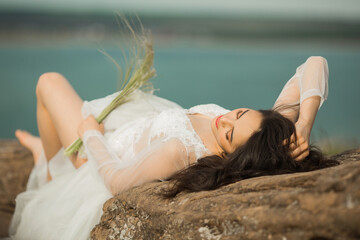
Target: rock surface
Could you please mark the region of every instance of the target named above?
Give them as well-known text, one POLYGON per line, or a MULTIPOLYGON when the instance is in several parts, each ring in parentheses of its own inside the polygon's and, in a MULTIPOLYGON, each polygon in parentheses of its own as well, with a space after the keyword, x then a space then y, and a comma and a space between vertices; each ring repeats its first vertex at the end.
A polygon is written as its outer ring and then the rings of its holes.
POLYGON ((27 181, 33 166, 33 158, 31 152, 26 149, 19 144, 18 141, 12 140, 0 140, 0 237, 6 237, 8 234, 8 228, 15 206, 15 198, 17 194, 25 190, 27 181))
POLYGON ((261 177, 241 181, 221 188, 217 190, 186 194, 182 193, 172 200, 163 200, 155 194, 159 192, 169 183, 149 183, 129 190, 107 201, 104 205, 101 221, 91 232, 91 239, 218 239, 272 239, 291 240, 360 239, 360 149, 343 153, 332 157, 342 162, 339 166, 311 172, 261 177))
MULTIPOLYGON (((346 152, 332 157, 340 161, 341 165, 334 167, 311 172, 261 177, 241 181, 213 191, 194 193, 182 193, 172 200, 163 200, 156 194, 169 185, 165 182, 157 182, 145 184, 126 191, 113 198, 109 199, 104 205, 101 221, 91 232, 91 239, 262 239, 300 240, 360 239, 360 149, 346 152)), ((33 165, 31 153, 14 141, 0 141, 0 237, 7 236, 7 229, 14 207, 14 197, 20 192, 24 191, 29 174, 33 165)))

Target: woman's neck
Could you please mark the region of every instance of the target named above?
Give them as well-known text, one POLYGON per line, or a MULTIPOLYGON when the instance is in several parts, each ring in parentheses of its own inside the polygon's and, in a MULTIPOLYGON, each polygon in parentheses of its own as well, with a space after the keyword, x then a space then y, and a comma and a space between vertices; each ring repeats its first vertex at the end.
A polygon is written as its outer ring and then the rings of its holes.
POLYGON ((212 154, 219 155, 221 154, 221 149, 218 144, 213 133, 211 128, 211 124, 212 118, 208 116, 200 114, 196 113, 198 114, 189 114, 187 115, 190 120, 191 123, 193 128, 200 138, 205 146, 212 154))

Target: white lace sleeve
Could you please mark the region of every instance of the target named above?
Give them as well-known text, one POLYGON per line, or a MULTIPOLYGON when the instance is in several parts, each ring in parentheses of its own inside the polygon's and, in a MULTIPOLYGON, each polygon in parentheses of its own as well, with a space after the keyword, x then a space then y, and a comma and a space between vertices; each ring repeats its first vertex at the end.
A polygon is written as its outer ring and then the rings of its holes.
MULTIPOLYGON (((275 103, 273 109, 281 105, 295 105, 301 103, 306 99, 313 96, 321 96, 321 101, 319 107, 319 109, 327 98, 328 94, 328 74, 329 74, 327 61, 325 58, 318 56, 312 56, 307 59, 305 63, 304 63, 298 67, 295 74, 285 85, 275 103)), ((294 109, 290 110, 283 110, 295 118, 298 113, 298 109, 294 109)))
POLYGON ((133 164, 129 164, 129 162, 116 155, 114 150, 108 145, 106 140, 100 132, 96 130, 89 130, 84 133, 83 140, 86 152, 87 152, 90 163, 95 163, 101 176, 103 177, 105 184, 112 194, 115 195, 132 187, 148 182, 156 180, 163 180, 169 177, 176 172, 186 167, 187 159, 187 152, 185 147, 178 139, 174 138, 164 141, 166 140, 160 138, 154 141, 145 149, 138 153, 133 161, 129 161, 133 164))

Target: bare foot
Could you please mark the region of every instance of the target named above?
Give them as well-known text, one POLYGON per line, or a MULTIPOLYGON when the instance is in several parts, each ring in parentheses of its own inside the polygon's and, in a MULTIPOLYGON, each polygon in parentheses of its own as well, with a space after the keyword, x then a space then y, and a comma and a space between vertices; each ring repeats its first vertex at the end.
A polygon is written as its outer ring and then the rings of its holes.
POLYGON ((34 163, 37 164, 39 157, 43 148, 41 140, 39 137, 34 136, 28 132, 23 130, 19 130, 19 129, 15 131, 15 135, 19 141, 21 145, 25 146, 28 149, 32 152, 34 159, 34 163))

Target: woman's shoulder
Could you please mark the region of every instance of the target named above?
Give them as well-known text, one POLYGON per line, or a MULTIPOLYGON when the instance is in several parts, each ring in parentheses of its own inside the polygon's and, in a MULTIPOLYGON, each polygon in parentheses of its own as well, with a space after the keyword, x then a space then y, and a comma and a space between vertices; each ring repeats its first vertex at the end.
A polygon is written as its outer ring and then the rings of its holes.
POLYGON ((215 116, 220 115, 222 115, 230 111, 230 110, 224 108, 216 104, 200 104, 202 105, 197 105, 190 108, 187 111, 188 114, 194 114, 198 113, 203 114, 210 114, 215 116))

